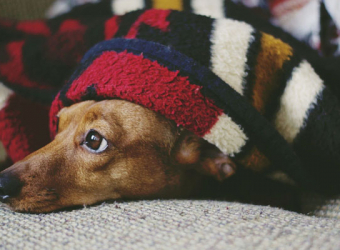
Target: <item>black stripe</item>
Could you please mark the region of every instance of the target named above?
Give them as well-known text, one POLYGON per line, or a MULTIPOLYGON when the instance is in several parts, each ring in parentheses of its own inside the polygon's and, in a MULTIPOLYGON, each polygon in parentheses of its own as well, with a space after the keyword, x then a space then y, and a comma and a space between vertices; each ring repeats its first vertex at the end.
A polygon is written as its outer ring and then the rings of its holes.
POLYGON ((1 44, 0 47, 0 64, 3 64, 9 61, 10 59, 10 57, 6 48, 6 45, 8 44, 1 44))
POLYGON ((4 27, 0 26, 0 43, 2 43, 2 47, 4 43, 11 42, 24 39, 25 37, 25 33, 14 29, 16 28, 14 27, 4 27))
POLYGON ((253 89, 256 79, 256 73, 255 69, 257 65, 258 54, 260 53, 261 49, 262 32, 257 31, 253 31, 252 36, 254 39, 249 45, 246 56, 247 59, 245 67, 245 75, 246 75, 242 82, 243 88, 243 94, 246 98, 252 102, 252 99, 253 89))
POLYGON ((24 87, 19 85, 13 84, 7 82, 6 79, 1 79, 1 82, 7 87, 15 92, 15 93, 20 95, 30 100, 38 102, 44 104, 51 104, 57 94, 59 90, 59 89, 46 90, 33 88, 24 87))
POLYGON ((211 46, 210 36, 212 29, 213 19, 203 16, 199 16, 194 14, 188 13, 183 14, 183 12, 176 11, 172 11, 167 19, 170 23, 169 32, 164 32, 146 25, 141 25, 137 37, 143 39, 159 43, 175 49, 192 58, 205 66, 209 66, 211 54, 210 50, 211 46), (191 24, 189 25, 182 25, 184 24, 191 24))
POLYGON ((120 26, 115 36, 116 37, 122 37, 126 35, 135 21, 138 19, 141 14, 143 14, 144 10, 136 10, 138 11, 133 11, 126 14, 121 17, 120 26))
MULTIPOLYGON (((58 51, 51 51, 48 46, 48 42, 45 38, 41 37, 28 37, 25 42, 22 49, 22 60, 25 72, 29 79, 33 81, 58 88, 61 88, 64 83, 65 79, 69 78, 77 65, 77 61, 71 62, 73 61, 62 62, 57 55, 58 51), (51 59, 51 55, 47 56, 54 52, 54 56, 58 59, 51 59)), ((77 49, 80 47, 78 45, 77 49)), ((72 51, 73 53, 76 51, 72 51)))
POLYGON ((144 0, 144 4, 146 9, 151 9, 153 7, 152 2, 152 0, 144 0))
POLYGON ((332 193, 339 193, 340 189, 340 107, 340 102, 327 87, 322 93, 316 104, 318 105, 312 105, 308 113, 308 117, 303 128, 299 132, 294 141, 294 149, 299 155, 305 164, 305 168, 310 172, 315 182, 315 187, 321 187, 320 191, 332 193))
POLYGON ((99 17, 94 20, 90 23, 89 22, 88 27, 84 35, 84 40, 85 46, 88 50, 90 48, 97 43, 101 41, 105 40, 105 34, 104 36, 105 30, 105 23, 109 18, 110 17, 102 16, 104 17, 99 17))
POLYGON ((192 12, 193 12, 192 6, 191 4, 191 0, 182 0, 183 7, 183 11, 192 12))
POLYGON ((333 56, 336 51, 337 51, 339 46, 338 43, 334 43, 334 34, 337 34, 338 29, 336 24, 334 22, 325 5, 324 1, 321 1, 320 6, 320 34, 321 50, 323 54, 325 57, 329 57, 333 56))

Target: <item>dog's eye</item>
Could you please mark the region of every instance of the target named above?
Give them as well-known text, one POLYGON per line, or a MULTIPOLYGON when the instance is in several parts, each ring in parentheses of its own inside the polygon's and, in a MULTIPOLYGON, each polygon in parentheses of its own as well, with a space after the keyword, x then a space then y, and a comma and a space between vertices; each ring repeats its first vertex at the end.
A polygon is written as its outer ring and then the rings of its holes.
POLYGON ((108 143, 106 139, 96 131, 94 130, 90 130, 86 136, 84 143, 85 147, 90 151, 95 153, 99 153, 104 151, 108 146, 108 143))

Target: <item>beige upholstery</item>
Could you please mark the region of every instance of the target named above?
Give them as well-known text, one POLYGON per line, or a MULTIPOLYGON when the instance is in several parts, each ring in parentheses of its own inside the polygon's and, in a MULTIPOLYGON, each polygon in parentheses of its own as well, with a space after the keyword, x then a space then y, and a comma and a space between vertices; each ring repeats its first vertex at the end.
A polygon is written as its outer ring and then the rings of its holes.
POLYGON ((338 219, 322 218, 298 214, 274 208, 219 201, 171 200, 139 201, 135 202, 109 203, 73 211, 39 215, 34 215, 14 213, 7 208, 0 205, 0 249, 143 249, 300 249, 340 249, 340 224, 338 219))

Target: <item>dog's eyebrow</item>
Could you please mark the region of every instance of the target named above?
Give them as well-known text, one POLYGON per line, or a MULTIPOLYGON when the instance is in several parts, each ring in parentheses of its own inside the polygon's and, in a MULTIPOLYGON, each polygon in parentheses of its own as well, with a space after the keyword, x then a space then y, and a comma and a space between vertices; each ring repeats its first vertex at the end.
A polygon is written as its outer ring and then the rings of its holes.
MULTIPOLYGON (((97 120, 99 115, 98 114, 97 112, 91 111, 86 114, 86 118, 90 120, 91 121, 97 120)), ((105 119, 104 115, 103 114, 100 116, 104 119, 105 119)))

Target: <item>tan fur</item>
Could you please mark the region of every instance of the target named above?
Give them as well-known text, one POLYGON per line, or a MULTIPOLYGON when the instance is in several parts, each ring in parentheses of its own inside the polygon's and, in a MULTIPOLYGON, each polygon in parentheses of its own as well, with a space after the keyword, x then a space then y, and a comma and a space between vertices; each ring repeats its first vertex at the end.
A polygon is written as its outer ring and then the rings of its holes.
POLYGON ((110 199, 126 198, 183 197, 192 192, 199 183, 202 174, 213 175, 218 179, 223 179, 234 173, 236 167, 229 158, 221 153, 217 148, 210 145, 202 139, 184 130, 180 129, 172 122, 150 110, 135 104, 121 100, 109 100, 99 102, 89 101, 83 102, 61 110, 59 114, 59 130, 55 139, 49 144, 2 172, 15 176, 23 182, 23 186, 18 196, 10 198, 8 204, 16 211, 47 212, 69 206, 91 204, 110 199), (103 153, 90 153, 82 144, 89 129, 94 129, 107 139, 109 146, 103 153))

